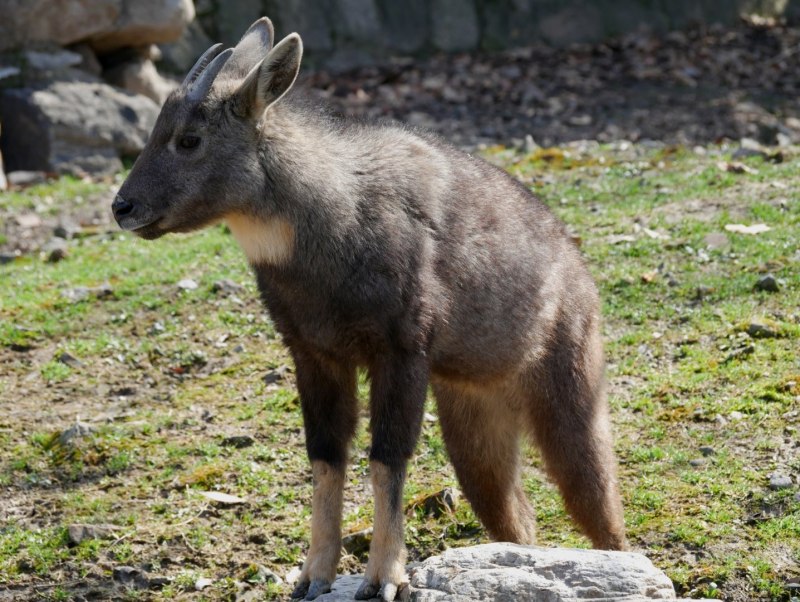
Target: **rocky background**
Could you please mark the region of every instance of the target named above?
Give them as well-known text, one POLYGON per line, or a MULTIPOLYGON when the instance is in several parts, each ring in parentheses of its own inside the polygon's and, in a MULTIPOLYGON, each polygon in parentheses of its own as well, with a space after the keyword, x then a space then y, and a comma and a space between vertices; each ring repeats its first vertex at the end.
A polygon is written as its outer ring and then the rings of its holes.
MULTIPOLYGON (((214 40, 233 44, 250 23, 264 13, 272 18, 279 34, 297 30, 304 38, 307 65, 324 70, 311 82, 326 87, 325 95, 349 97, 350 89, 333 84, 327 73, 350 69, 355 81, 370 80, 382 84, 407 79, 415 64, 445 65, 445 72, 417 78, 419 85, 384 90, 391 98, 371 98, 392 117, 407 117, 397 102, 441 95, 446 112, 444 123, 476 121, 463 112, 467 101, 506 107, 505 99, 473 93, 462 74, 479 78, 468 58, 427 61, 427 57, 536 47, 540 50, 507 54, 499 61, 475 62, 476 68, 490 67, 486 80, 495 83, 492 76, 501 72, 502 82, 511 82, 515 105, 545 103, 552 110, 538 113, 549 120, 564 111, 556 90, 554 104, 541 97, 548 85, 529 70, 531 59, 542 56, 548 67, 563 61, 568 75, 572 54, 554 54, 541 48, 600 41, 644 29, 656 33, 715 23, 734 24, 743 11, 757 11, 764 16, 793 16, 800 4, 789 0, 404 0, 159 0, 0 0, 0 147, 12 185, 38 177, 27 172, 103 175, 119 171, 125 159, 133 159, 143 147, 163 100, 176 85, 176 80, 214 40), (383 64, 386 69, 364 73, 364 67, 383 64)), ((451 137, 464 144, 464 138, 509 139, 502 127, 503 117, 499 128, 492 124, 451 137)), ((567 114, 566 126, 585 127, 595 122, 591 113, 567 114)), ((354 105, 369 98, 359 82, 354 105)), ((684 80, 695 78, 697 69, 683 68, 684 80)), ((416 103, 412 118, 427 126, 416 103)), ((519 130, 515 136, 523 140, 532 133, 519 130)), ((624 138, 625 130, 608 134, 624 138)), ((6 185, 5 176, 0 176, 0 188, 6 185)))

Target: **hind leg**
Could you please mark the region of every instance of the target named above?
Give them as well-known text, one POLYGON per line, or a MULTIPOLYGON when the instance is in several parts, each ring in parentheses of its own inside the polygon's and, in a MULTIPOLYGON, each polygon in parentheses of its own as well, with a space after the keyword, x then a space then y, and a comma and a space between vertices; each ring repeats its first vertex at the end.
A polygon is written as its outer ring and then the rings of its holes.
POLYGON ((532 378, 535 401, 531 409, 531 420, 535 439, 541 451, 548 472, 560 489, 568 511, 597 548, 619 550, 627 548, 622 507, 619 493, 609 414, 605 396, 599 340, 593 342, 591 335, 582 346, 561 345, 548 359, 544 374, 539 371, 532 378))
POLYGON ((519 455, 520 424, 517 416, 502 400, 495 397, 491 391, 439 381, 433 385, 438 405, 441 425, 448 452, 465 495, 493 539, 531 545, 535 540, 535 513, 521 487, 519 455))

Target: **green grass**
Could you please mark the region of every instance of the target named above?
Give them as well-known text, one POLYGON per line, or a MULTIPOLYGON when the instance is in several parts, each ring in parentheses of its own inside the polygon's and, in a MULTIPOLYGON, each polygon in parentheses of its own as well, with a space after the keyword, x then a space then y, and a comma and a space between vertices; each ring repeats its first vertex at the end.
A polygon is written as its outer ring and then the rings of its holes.
MULTIPOLYGON (((124 594, 131 599, 226 598, 261 563, 282 576, 301 561, 307 548, 311 489, 294 377, 268 385, 262 378, 269 370, 291 363, 258 299, 243 256, 224 227, 147 243, 117 232, 74 240, 67 259, 53 265, 28 256, 0 268, 7 293, 0 296, 0 486, 6 507, 0 527, 0 584, 42 592, 42 599, 69 599, 78 580, 108 586, 115 565, 146 567, 150 575, 169 577, 165 586, 124 594), (65 533, 72 523, 112 523, 120 529, 117 537, 70 545, 65 533), (215 506, 199 494, 212 489, 244 497, 240 506, 215 506), (225 277, 245 287, 231 296, 212 292, 213 283, 225 277), (58 437, 79 419, 92 430, 63 443, 58 437), (239 448, 223 444, 227 436, 249 434, 255 443, 239 448), (199 288, 183 292, 175 284, 183 278, 194 278, 199 288), (214 580, 202 594, 192 592, 200 575, 214 580), (69 293, 82 286, 91 292, 78 301, 69 293), (107 284, 113 293, 99 296, 92 291, 107 284), (64 363, 63 352, 78 360, 64 363)), ((527 184, 562 217, 577 238, 602 291, 609 385, 630 543, 667 572, 682 595, 737 600, 791 600, 800 562, 800 505, 796 488, 771 492, 768 477, 775 470, 798 477, 800 290, 800 198, 800 160, 790 151, 782 164, 747 160, 757 173, 729 173, 716 164, 730 159, 717 147, 700 156, 681 148, 656 149, 571 146, 524 155, 509 149, 491 148, 485 153, 527 184), (755 236, 725 232, 730 223, 766 223, 772 230, 755 236), (771 272, 781 283, 777 293, 755 291, 755 281, 771 272), (709 249, 707 235, 725 233, 728 244, 709 249), (771 336, 748 335, 752 322, 767 326, 771 336)), ((406 533, 412 559, 422 558, 448 547, 486 541, 485 534, 465 501, 452 513, 435 518, 410 510, 406 533)), ((545 478, 536 452, 530 451, 523 481, 537 509, 541 544, 588 547, 567 516, 557 492, 545 478)), ((436 420, 427 420, 408 476, 407 503, 456 484, 436 420)), ((355 531, 371 523, 372 509, 367 490, 369 440, 363 420, 352 451, 344 530, 355 531)), ((77 207, 104 185, 64 179, 0 197, 0 209, 9 213, 48 204, 46 198, 77 207)), ((252 583, 266 600, 286 596, 288 586, 252 583)), ((361 556, 344 558, 340 571, 363 571, 361 556)), ((368 386, 362 375, 358 390, 365 401, 368 386)))

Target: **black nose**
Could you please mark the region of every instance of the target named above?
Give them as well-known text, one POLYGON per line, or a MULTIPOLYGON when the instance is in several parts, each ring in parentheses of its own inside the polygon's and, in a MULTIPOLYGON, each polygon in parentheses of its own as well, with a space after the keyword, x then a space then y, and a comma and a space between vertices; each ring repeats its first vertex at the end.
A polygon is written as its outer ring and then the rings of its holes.
POLYGON ((114 200, 112 203, 112 211, 116 219, 123 217, 131 213, 134 208, 134 204, 130 201, 126 200, 119 195, 116 195, 114 200))

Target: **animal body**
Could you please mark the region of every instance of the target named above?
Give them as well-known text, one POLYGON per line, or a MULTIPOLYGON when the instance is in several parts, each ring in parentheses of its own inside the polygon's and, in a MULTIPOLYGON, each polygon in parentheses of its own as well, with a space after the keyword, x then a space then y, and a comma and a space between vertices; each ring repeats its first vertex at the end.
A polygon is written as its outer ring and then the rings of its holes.
POLYGON ((431 136, 393 125, 369 126, 335 120, 303 107, 285 94, 295 81, 302 55, 301 37, 292 33, 273 48, 273 26, 266 17, 254 23, 234 49, 210 48, 164 105, 149 141, 112 205, 119 226, 147 239, 225 221, 251 263, 262 298, 294 359, 314 484, 311 545, 294 596, 311 600, 330 589, 340 556, 342 499, 348 448, 357 423, 356 371, 363 366, 370 376, 371 477, 375 498, 374 531, 365 578, 355 598, 394 599, 405 578, 402 497, 407 463, 416 446, 428 386, 434 391, 447 450, 465 495, 493 538, 511 542, 534 543, 534 512, 520 484, 520 439, 528 436, 537 445, 572 517, 597 548, 622 549, 626 544, 604 389, 598 294, 581 257, 562 224, 538 199, 504 172, 431 136))

